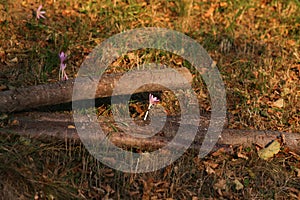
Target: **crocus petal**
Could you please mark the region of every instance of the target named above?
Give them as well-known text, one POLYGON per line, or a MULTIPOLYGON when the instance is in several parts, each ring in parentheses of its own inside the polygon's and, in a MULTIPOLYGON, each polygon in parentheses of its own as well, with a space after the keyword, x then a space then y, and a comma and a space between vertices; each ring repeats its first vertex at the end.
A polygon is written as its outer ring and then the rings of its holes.
POLYGON ((45 16, 43 14, 47 13, 45 11, 41 11, 42 7, 42 5, 40 5, 36 11, 36 17, 37 19, 44 18, 45 20, 45 16))
POLYGON ((61 52, 59 55, 60 58, 64 58, 65 56, 64 52, 61 52))
POLYGON ((40 15, 40 17, 45 19, 46 17, 42 14, 44 14, 46 13, 42 11, 40 15))
POLYGON ((62 52, 59 54, 60 62, 63 63, 65 61, 67 56, 66 56, 64 52, 62 52))
POLYGON ((152 105, 153 105, 159 102, 159 100, 156 96, 155 98, 152 94, 149 94, 149 104, 152 105))

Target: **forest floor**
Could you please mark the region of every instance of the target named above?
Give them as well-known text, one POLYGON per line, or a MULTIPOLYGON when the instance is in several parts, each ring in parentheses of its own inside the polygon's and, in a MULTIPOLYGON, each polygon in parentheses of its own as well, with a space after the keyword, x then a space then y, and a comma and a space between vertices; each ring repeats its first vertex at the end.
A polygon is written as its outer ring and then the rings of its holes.
MULTIPOLYGON (((160 27, 178 31, 185 34, 201 44, 216 63, 225 85, 227 98, 228 128, 239 129, 270 130, 300 134, 300 2, 296 0, 280 0, 276 1, 258 0, 225 1, 220 0, 202 1, 163 1, 131 0, 127 1, 75 0, 65 1, 45 0, 41 1, 21 0, 12 1, 0 0, 0 91, 59 81, 59 73, 60 61, 58 55, 62 51, 67 54, 66 69, 69 78, 75 78, 82 63, 92 50, 108 38, 125 30, 147 27, 160 27), (46 18, 36 19, 36 9, 43 4, 42 10, 46 18)), ((87 150, 83 144, 76 143, 71 140, 61 141, 52 140, 45 141, 12 134, 0 134, 0 198, 9 199, 194 199, 300 199, 300 157, 283 147, 273 158, 266 160, 259 158, 257 145, 231 147, 232 151, 219 150, 202 159, 198 158, 197 153, 189 150, 172 164, 158 171, 138 174, 134 173, 125 173, 108 167, 95 159, 87 150)), ((192 66, 180 56, 156 50, 143 49, 130 52, 114 61, 108 68, 108 73, 130 71, 145 63, 156 62, 173 68, 188 67, 195 77, 193 87, 197 95, 200 107, 205 112, 211 112, 211 103, 205 85, 192 66)), ((161 104, 169 115, 178 113, 177 100, 168 91, 164 91, 160 96, 161 104)), ((132 117, 141 116, 146 109, 145 102, 132 101, 130 105, 132 117)), ((111 106, 105 102, 97 108, 97 114, 104 116, 111 116, 111 106)), ((9 120, 15 113, 1 113, 0 127, 16 122, 9 120)), ((67 108, 61 112, 69 112, 71 108, 67 108)))

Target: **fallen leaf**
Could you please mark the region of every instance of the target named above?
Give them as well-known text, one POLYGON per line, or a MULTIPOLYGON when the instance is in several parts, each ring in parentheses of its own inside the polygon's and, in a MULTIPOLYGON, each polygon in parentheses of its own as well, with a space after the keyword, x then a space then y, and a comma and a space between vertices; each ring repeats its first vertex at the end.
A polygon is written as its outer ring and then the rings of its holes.
POLYGON ((12 126, 17 126, 21 123, 19 121, 15 119, 15 121, 14 119, 11 123, 12 126))
POLYGON ((19 141, 23 144, 27 146, 31 144, 31 140, 32 139, 28 138, 21 136, 19 139, 19 141))
POLYGON ((221 179, 216 183, 214 184, 213 188, 216 190, 222 190, 226 189, 226 180, 222 179, 221 179))
POLYGON ((291 39, 290 39, 288 41, 287 39, 287 44, 292 45, 290 46, 294 46, 296 43, 296 41, 291 39))
POLYGON ((216 151, 212 153, 212 156, 217 157, 221 155, 225 152, 226 152, 224 148, 223 147, 221 148, 216 151))
POLYGON ((210 166, 206 166, 206 167, 205 171, 210 175, 211 174, 215 174, 215 172, 210 166))
POLYGON ((242 158, 246 160, 248 160, 248 157, 242 153, 243 149, 243 147, 241 146, 239 146, 237 154, 238 158, 242 158))
POLYGON ((296 168, 295 167, 296 177, 300 177, 300 169, 296 168))
POLYGON ((283 99, 279 99, 273 103, 273 106, 278 108, 282 108, 284 105, 284 100, 283 99))
POLYGON ((237 153, 238 158, 242 158, 246 160, 250 159, 248 157, 248 156, 245 155, 240 152, 237 153))
POLYGON ((281 147, 280 143, 276 140, 274 140, 271 144, 264 148, 259 151, 258 152, 258 156, 262 159, 266 160, 273 157, 275 155, 280 151, 280 147, 281 147))
POLYGON ((10 62, 18 63, 18 58, 16 57, 12 59, 11 58, 10 62))
POLYGON ((213 16, 213 14, 216 9, 219 5, 217 4, 212 4, 211 6, 205 14, 204 16, 207 18, 213 16))
POLYGON ((66 128, 71 129, 75 129, 77 128, 73 125, 68 125, 68 127, 66 128))
POLYGON ((236 178, 234 181, 236 190, 240 190, 244 188, 243 184, 238 180, 236 178))
POLYGON ((256 177, 255 173, 249 168, 247 168, 248 173, 251 178, 255 179, 256 177))
POLYGON ((218 167, 220 165, 216 163, 215 163, 212 161, 205 161, 203 162, 205 166, 208 166, 214 169, 218 167))

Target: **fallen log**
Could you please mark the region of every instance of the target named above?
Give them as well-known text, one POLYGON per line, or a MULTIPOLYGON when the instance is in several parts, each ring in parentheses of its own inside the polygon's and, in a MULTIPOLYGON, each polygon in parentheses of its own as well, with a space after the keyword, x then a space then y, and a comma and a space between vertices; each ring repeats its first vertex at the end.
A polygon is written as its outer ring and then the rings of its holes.
MULTIPOLYGON (((118 81, 125 73, 117 73, 115 74, 103 74, 99 82, 99 77, 80 77, 76 79, 72 79, 65 81, 34 86, 32 86, 25 88, 20 88, 0 92, 0 111, 5 113, 10 112, 26 110, 43 106, 52 105, 88 99, 102 98, 111 96, 113 94, 114 88, 118 81), (82 90, 82 95, 73 97, 73 88, 75 81, 79 84, 82 90), (93 91, 95 85, 98 86, 95 95, 88 97, 85 95, 85 91, 93 91)), ((134 71, 130 78, 131 82, 127 85, 123 85, 123 90, 114 93, 114 95, 128 95, 129 88, 130 84, 136 85, 142 83, 146 80, 153 80, 153 76, 157 79, 161 76, 162 85, 155 84, 146 84, 134 91, 134 93, 161 91, 166 89, 163 85, 171 85, 173 89, 182 89, 187 88, 186 84, 178 80, 178 74, 176 74, 175 70, 154 70, 148 71, 142 70, 140 71, 134 71)), ((182 76, 186 78, 187 82, 192 82, 192 76, 187 68, 180 68, 176 70, 182 76)))
MULTIPOLYGON (((44 113, 34 112, 32 113, 21 113, 15 115, 15 122, 12 126, 5 129, 0 129, 0 134, 17 134, 34 138, 45 138, 54 137, 61 140, 70 139, 80 143, 80 138, 74 126, 72 115, 68 113, 44 113)), ((176 133, 180 122, 178 121, 177 117, 170 117, 166 122, 164 128, 155 135, 155 136, 147 138, 137 138, 125 133, 130 126, 124 126, 117 123, 110 119, 104 118, 99 123, 103 131, 109 133, 109 140, 117 146, 127 148, 136 148, 143 150, 153 151, 166 145, 173 137, 176 133)), ((229 129, 225 128, 216 146, 229 145, 239 145, 250 146, 254 144, 264 146, 283 134, 285 137, 285 144, 290 150, 299 154, 300 152, 300 133, 286 133, 275 131, 242 130, 229 129)), ((197 135, 194 142, 190 147, 199 150, 204 136, 206 135, 210 120, 208 115, 201 117, 197 135)), ((134 131, 137 133, 149 134, 152 130, 139 125, 134 131)), ((186 124, 187 127, 194 126, 191 124, 186 124)))

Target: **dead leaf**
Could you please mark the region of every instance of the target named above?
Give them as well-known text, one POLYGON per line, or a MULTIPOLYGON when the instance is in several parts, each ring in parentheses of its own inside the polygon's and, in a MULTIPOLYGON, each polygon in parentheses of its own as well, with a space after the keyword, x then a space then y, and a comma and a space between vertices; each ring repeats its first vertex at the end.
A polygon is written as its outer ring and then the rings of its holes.
POLYGON ((243 149, 242 145, 241 147, 240 145, 238 149, 237 156, 240 158, 244 158, 242 159, 248 160, 248 157, 242 153, 243 149))
POLYGON ((245 155, 239 152, 237 154, 238 158, 242 158, 246 160, 248 160, 248 157, 245 155))
POLYGON ((15 121, 14 119, 11 123, 12 126, 16 126, 20 125, 20 122, 19 121, 15 119, 15 121))
POLYGON ((225 179, 221 179, 216 183, 214 184, 213 188, 216 190, 222 190, 226 189, 226 180, 225 179))
POLYGON ((289 39, 288 41, 287 39, 287 44, 289 44, 291 46, 295 46, 296 42, 295 40, 289 39))
POLYGON ((284 100, 281 98, 279 99, 273 103, 273 106, 278 108, 282 108, 284 105, 284 100))
POLYGON ((206 166, 206 167, 205 171, 210 175, 211 174, 215 174, 215 172, 210 166, 206 166))
POLYGON ((213 14, 216 8, 220 6, 217 4, 212 4, 211 6, 205 14, 204 16, 207 18, 213 16, 213 14))
POLYGON ((247 168, 248 173, 251 178, 255 179, 256 177, 255 173, 249 168, 247 168))
POLYGON ((31 140, 32 139, 28 138, 21 136, 19 139, 19 140, 22 144, 27 146, 31 144, 31 140))
POLYGON ((267 160, 277 154, 280 150, 281 145, 280 144, 277 140, 274 140, 271 144, 264 148, 259 151, 258 152, 258 156, 262 159, 267 160))
POLYGON ((218 167, 220 165, 211 161, 205 161, 203 162, 205 166, 208 166, 214 169, 218 167))
POLYGON ((228 3, 226 2, 220 2, 220 6, 223 7, 227 7, 228 5, 228 3))
POLYGON ((18 63, 18 58, 16 57, 12 59, 11 58, 10 62, 17 63, 18 63))
POLYGON ((234 181, 236 190, 240 190, 244 188, 243 184, 238 180, 236 178, 234 181))
POLYGON ((300 177, 300 169, 296 168, 295 169, 297 178, 298 177, 300 177))
POLYGON ((220 148, 215 152, 212 153, 212 156, 215 157, 219 156, 226 152, 226 151, 223 147, 221 148, 220 148))
POLYGON ((73 125, 68 125, 68 127, 66 128, 71 129, 75 129, 77 128, 73 125))
POLYGON ((213 187, 216 191, 217 189, 218 194, 221 196, 223 196, 222 190, 225 190, 226 188, 226 180, 222 179, 220 180, 216 183, 215 183, 213 187))

